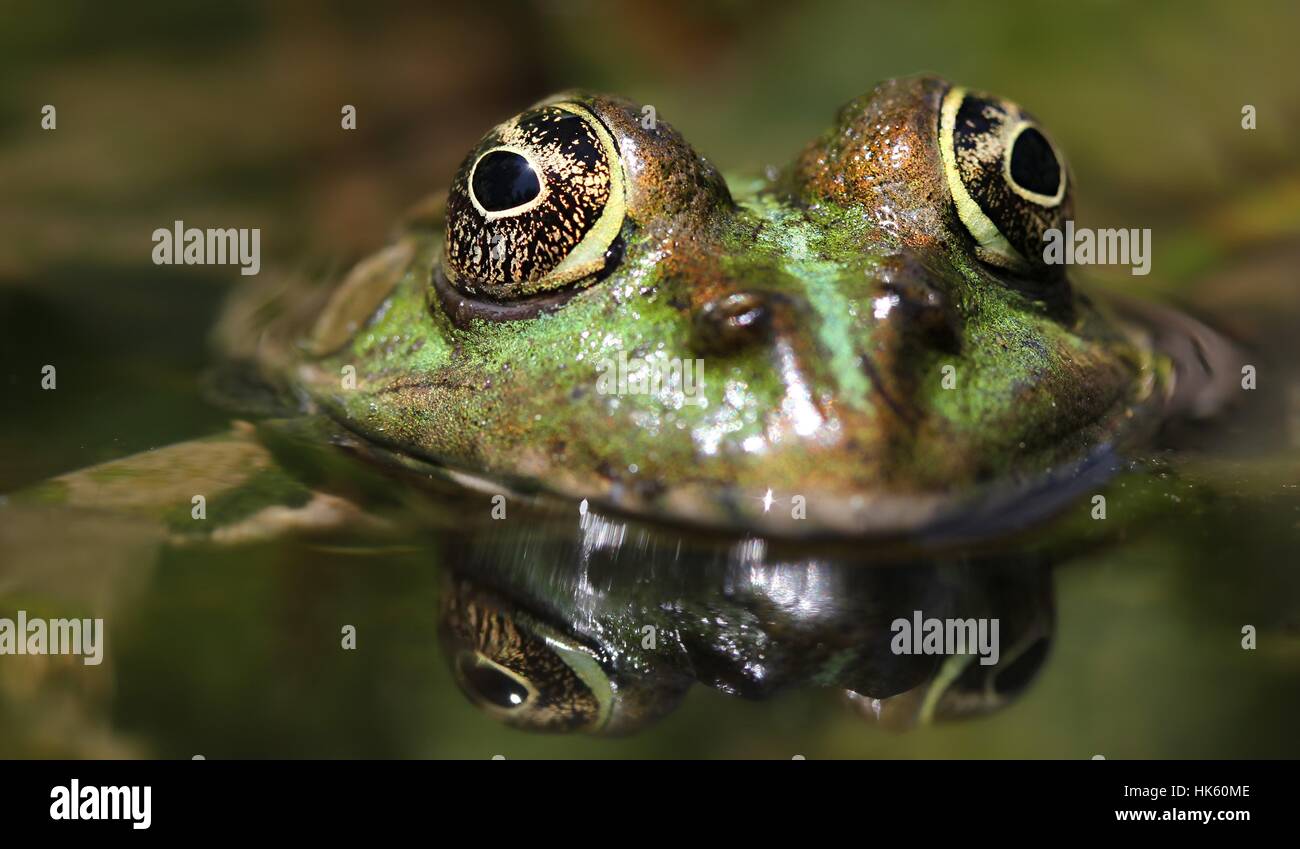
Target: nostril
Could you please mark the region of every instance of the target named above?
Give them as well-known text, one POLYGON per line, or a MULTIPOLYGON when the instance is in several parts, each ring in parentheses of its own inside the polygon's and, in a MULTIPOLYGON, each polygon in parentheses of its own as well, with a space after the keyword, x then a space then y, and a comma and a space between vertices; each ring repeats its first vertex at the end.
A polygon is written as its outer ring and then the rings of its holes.
POLYGON ((772 309, 769 296, 763 293, 751 292, 734 292, 708 302, 696 313, 693 323, 693 341, 696 348, 704 353, 725 354, 755 344, 767 341, 770 335, 772 323, 772 309))
POLYGON ((892 314, 903 319, 906 330, 926 340, 928 344, 939 349, 956 353, 960 350, 960 323, 950 306, 947 298, 942 292, 931 286, 909 281, 905 283, 886 282, 882 288, 894 299, 892 314))
POLYGON ((906 336, 926 346, 953 353, 960 353, 962 322, 944 288, 940 284, 948 272, 919 253, 907 252, 887 257, 878 275, 878 285, 886 297, 874 313, 878 320, 892 324, 906 336))

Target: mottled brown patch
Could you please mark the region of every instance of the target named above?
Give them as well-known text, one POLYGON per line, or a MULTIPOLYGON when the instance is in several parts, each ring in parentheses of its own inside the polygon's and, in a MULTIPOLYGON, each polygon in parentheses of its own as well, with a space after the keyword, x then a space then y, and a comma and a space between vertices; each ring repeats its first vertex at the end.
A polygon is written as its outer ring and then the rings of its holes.
POLYGON ((790 189, 807 204, 823 200, 867 206, 874 224, 908 242, 945 237, 950 223, 955 223, 936 138, 939 104, 948 83, 934 77, 912 77, 883 82, 870 93, 843 106, 830 130, 803 150, 789 175, 790 189))

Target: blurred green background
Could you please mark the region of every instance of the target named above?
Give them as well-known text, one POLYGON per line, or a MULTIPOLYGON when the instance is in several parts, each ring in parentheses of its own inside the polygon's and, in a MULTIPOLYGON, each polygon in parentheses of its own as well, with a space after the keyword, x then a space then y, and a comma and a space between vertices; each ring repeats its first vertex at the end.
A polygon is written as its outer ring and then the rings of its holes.
MULTIPOLYGON (((1013 98, 1037 114, 1072 160, 1080 225, 1153 228, 1155 257, 1150 278, 1098 272, 1096 285, 1143 289, 1197 309, 1280 364, 1265 429, 1233 436, 1284 467, 1296 457, 1286 429, 1294 410, 1300 216, 1300 61, 1293 46, 1300 10, 1294 3, 1002 3, 732 2, 552 0, 484 3, 0 3, 0 254, 0 493, 61 472, 222 429, 229 415, 204 401, 200 378, 210 361, 204 338, 233 275, 222 269, 153 266, 149 234, 179 218, 191 226, 261 227, 263 276, 338 267, 380 245, 403 209, 444 184, 481 132, 551 91, 574 86, 613 91, 650 105, 727 173, 781 165, 827 125, 838 106, 885 77, 928 71, 1013 98), (39 391, 42 364, 58 365, 59 391, 39 391), (342 105, 357 106, 358 129, 339 128, 342 105), (39 128, 44 104, 57 107, 57 130, 39 128), (1240 128, 1244 104, 1257 107, 1258 129, 1240 128)), ((31 674, 0 661, 0 755, 569 756, 1204 756, 1300 754, 1290 729, 1299 701, 1295 605, 1296 479, 1234 470, 1227 497, 1153 527, 1121 550, 1062 570, 1057 656, 1023 702, 989 720, 895 736, 862 725, 825 693, 796 692, 762 705, 697 690, 662 727, 623 742, 545 738, 506 731, 473 710, 453 688, 432 646, 437 581, 425 557, 336 558, 275 547, 229 557, 173 551, 157 564, 134 561, 124 540, 115 573, 82 551, 64 573, 113 575, 131 619, 106 682, 56 664, 31 674), (1242 655, 1235 635, 1254 616, 1277 637, 1264 651, 1242 655), (362 650, 342 654, 334 641, 339 619, 359 624, 362 650)), ((1 581, 7 610, 30 599, 1 581)))

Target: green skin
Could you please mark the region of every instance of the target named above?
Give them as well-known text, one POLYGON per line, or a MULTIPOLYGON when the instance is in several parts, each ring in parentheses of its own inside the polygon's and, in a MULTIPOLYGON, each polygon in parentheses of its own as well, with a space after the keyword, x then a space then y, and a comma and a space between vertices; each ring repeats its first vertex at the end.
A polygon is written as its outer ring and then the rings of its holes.
POLYGON ((729 185, 667 125, 644 130, 639 107, 621 100, 582 94, 564 96, 600 117, 618 143, 627 180, 624 258, 607 278, 581 281, 557 297, 505 307, 516 314, 502 321, 480 317, 495 307, 458 294, 441 279, 443 217, 436 200, 384 252, 366 261, 331 293, 281 295, 278 319, 239 327, 259 340, 257 365, 266 380, 298 393, 362 439, 391 450, 411 466, 428 462, 518 488, 540 488, 640 515, 783 535, 911 533, 940 527, 993 502, 1008 516, 1123 444, 1140 439, 1174 409, 1173 370, 1144 328, 1112 307, 1075 292, 1059 275, 1038 279, 983 264, 952 205, 936 139, 938 103, 948 85, 932 77, 887 82, 842 110, 834 126, 778 177, 729 185), (686 405, 677 386, 666 385, 656 394, 602 394, 603 365, 621 355, 703 361, 703 405, 686 405))

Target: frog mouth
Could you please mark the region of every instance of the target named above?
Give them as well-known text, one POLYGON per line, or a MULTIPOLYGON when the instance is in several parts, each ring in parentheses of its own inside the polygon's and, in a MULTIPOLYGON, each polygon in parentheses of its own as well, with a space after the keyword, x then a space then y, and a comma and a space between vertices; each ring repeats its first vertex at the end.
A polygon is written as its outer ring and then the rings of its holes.
POLYGON ((772 509, 774 502, 786 507, 788 499, 705 484, 680 484, 650 491, 616 485, 593 488, 590 478, 560 473, 540 479, 488 473, 417 456, 397 445, 383 446, 371 436, 354 448, 384 465, 397 465, 462 489, 528 504, 541 515, 571 516, 575 505, 580 516, 598 512, 612 522, 643 522, 655 526, 688 528, 703 534, 756 534, 773 542, 804 540, 832 542, 870 541, 886 553, 898 545, 928 549, 986 542, 1043 522, 1132 465, 1109 443, 1078 460, 1033 476, 995 481, 956 493, 875 493, 809 492, 805 494, 806 518, 795 518, 788 509, 772 509))

